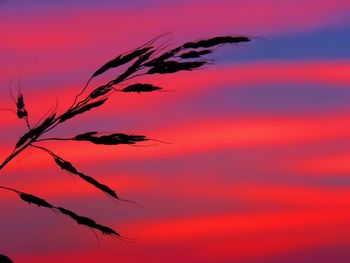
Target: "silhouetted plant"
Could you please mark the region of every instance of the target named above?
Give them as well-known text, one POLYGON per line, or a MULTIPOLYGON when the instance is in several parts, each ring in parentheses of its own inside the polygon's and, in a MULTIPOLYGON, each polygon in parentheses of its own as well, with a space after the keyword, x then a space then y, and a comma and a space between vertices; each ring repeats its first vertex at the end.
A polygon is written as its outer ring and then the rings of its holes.
MULTIPOLYGON (((72 105, 64 112, 60 114, 54 108, 42 122, 32 127, 28 118, 29 114, 25 107, 25 102, 23 94, 18 95, 16 103, 17 110, 12 110, 19 119, 24 119, 29 131, 21 136, 15 145, 13 152, 0 164, 0 170, 4 168, 9 162, 22 152, 29 147, 34 147, 50 155, 58 166, 69 173, 79 177, 99 190, 118 200, 129 201, 120 198, 115 191, 108 186, 85 174, 76 169, 71 163, 56 154, 48 148, 37 145, 37 142, 57 140, 88 141, 95 144, 112 145, 126 144, 133 145, 150 139, 143 135, 135 135, 120 133, 101 133, 97 131, 86 132, 69 138, 41 138, 62 123, 70 120, 78 115, 86 113, 105 104, 109 97, 116 92, 135 92, 139 93, 160 91, 164 88, 147 83, 135 83, 124 88, 118 88, 118 85, 125 81, 144 75, 163 74, 169 74, 181 71, 191 71, 206 65, 212 61, 204 57, 213 52, 213 47, 251 41, 247 36, 221 36, 185 43, 175 48, 162 52, 162 45, 156 45, 159 37, 129 52, 119 55, 106 63, 93 73, 82 90, 75 97, 72 105), (94 89, 81 99, 82 95, 86 93, 91 80, 110 70, 129 64, 125 70, 107 83, 94 89)), ((20 199, 28 203, 54 210, 69 217, 77 223, 99 231, 104 234, 122 238, 118 232, 109 227, 97 223, 89 217, 81 216, 66 208, 55 206, 41 198, 9 187, 0 186, 0 188, 16 193, 20 199)))
POLYGON ((0 263, 13 263, 13 261, 8 257, 4 255, 0 254, 0 263))

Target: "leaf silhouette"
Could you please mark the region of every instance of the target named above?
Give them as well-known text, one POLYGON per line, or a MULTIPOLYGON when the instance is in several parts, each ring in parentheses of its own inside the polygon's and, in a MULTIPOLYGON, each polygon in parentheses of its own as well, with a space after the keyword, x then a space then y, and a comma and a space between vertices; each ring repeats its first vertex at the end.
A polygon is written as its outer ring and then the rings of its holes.
POLYGON ((55 162, 60 168, 78 176, 85 181, 99 189, 105 193, 111 196, 116 199, 119 199, 115 191, 110 188, 106 185, 103 184, 99 182, 95 179, 80 172, 69 162, 64 160, 56 155, 52 155, 53 159, 54 157, 55 162))
POLYGON ((18 98, 17 99, 17 104, 16 102, 17 109, 23 109, 25 107, 23 94, 19 94, 18 98))
POLYGON ((184 59, 197 58, 202 57, 200 56, 206 55, 212 53, 212 50, 206 49, 205 50, 197 51, 193 50, 182 54, 181 53, 180 58, 184 59))
POLYGON ((105 95, 112 90, 114 89, 110 86, 106 85, 103 86, 101 86, 92 91, 89 96, 90 98, 95 99, 104 95, 105 95))
POLYGON ((63 122, 79 114, 81 114, 94 108, 98 107, 102 105, 106 102, 108 98, 104 98, 104 99, 98 101, 83 105, 77 108, 69 109, 69 110, 60 116, 59 122, 63 122))
POLYGON ((109 235, 114 235, 120 237, 122 236, 117 232, 111 228, 103 225, 97 224, 95 224, 94 228, 98 229, 99 230, 104 234, 109 235))
POLYGON ((93 77, 95 77, 103 73, 112 68, 115 68, 122 65, 127 63, 140 56, 153 48, 151 47, 147 47, 139 49, 133 51, 129 53, 124 55, 120 55, 113 59, 108 62, 98 69, 92 76, 93 77))
POLYGON ((145 66, 149 67, 160 62, 162 62, 175 56, 178 52, 182 50, 183 48, 184 47, 180 46, 164 53, 158 57, 153 59, 145 64, 145 66))
POLYGON ((196 41, 198 42, 188 42, 183 45, 184 48, 195 48, 193 49, 200 48, 207 48, 212 47, 218 45, 226 44, 230 44, 244 42, 248 42, 251 40, 247 37, 243 36, 218 36, 220 37, 215 37, 207 39, 196 41))
POLYGON ((62 169, 74 174, 78 174, 78 171, 76 169, 70 162, 66 161, 59 157, 55 156, 53 156, 54 159, 57 165, 59 165, 61 168, 62 169))
MULTIPOLYGON (((43 199, 34 195, 22 192, 15 189, 2 186, 0 186, 0 188, 8 190, 14 192, 19 195, 20 198, 24 201, 30 204, 35 204, 40 207, 45 207, 50 209, 55 210, 63 214, 68 216, 77 222, 78 224, 87 226, 88 227, 96 229, 100 231, 104 234, 113 235, 120 237, 120 236, 121 235, 111 228, 100 224, 98 224, 92 219, 88 217, 78 215, 72 211, 62 207, 57 207, 49 203, 43 199)), ((0 255, 0 259, 7 259, 7 257, 3 255, 0 255)))
POLYGON ((150 84, 149 84, 135 83, 137 84, 133 84, 126 87, 121 90, 123 92, 135 92, 139 93, 144 92, 150 92, 158 90, 160 90, 163 88, 150 84))
POLYGON ((57 211, 58 210, 62 213, 69 216, 70 217, 74 220, 79 224, 83 224, 91 227, 92 226, 96 224, 96 223, 93 219, 83 216, 78 215, 72 211, 62 207, 57 207, 57 211))
POLYGON ((96 229, 100 231, 104 234, 110 235, 114 235, 120 237, 121 237, 121 235, 113 229, 109 227, 96 223, 93 219, 83 216, 78 215, 70 210, 67 209, 62 207, 57 207, 56 209, 60 211, 62 213, 70 217, 78 223, 76 224, 83 225, 84 225, 88 227, 96 229))
POLYGON ((201 61, 187 62, 167 61, 162 61, 164 62, 155 63, 152 67, 147 73, 148 74, 153 74, 157 73, 161 74, 174 73, 176 72, 185 70, 190 71, 196 68, 198 68, 208 63, 206 62, 208 61, 201 61))
POLYGON ((148 60, 155 51, 153 50, 151 50, 138 58, 125 72, 120 75, 115 79, 110 82, 113 85, 118 84, 123 81, 131 75, 136 72, 141 68, 142 64, 148 60))
POLYGON ((40 207, 40 206, 49 208, 53 208, 53 206, 45 200, 33 195, 24 193, 19 193, 20 198, 24 201, 30 204, 32 203, 35 204, 40 207))
POLYGON ((121 133, 116 133, 105 135, 95 136, 99 133, 95 132, 87 132, 89 133, 80 134, 74 137, 74 140, 81 141, 89 141, 95 144, 111 145, 126 144, 135 144, 135 143, 149 140, 149 139, 142 135, 129 135, 121 133))
POLYGON ((40 125, 30 130, 22 136, 21 136, 19 140, 16 144, 16 148, 18 148, 25 144, 29 140, 37 138, 54 122, 55 118, 56 115, 54 114, 45 119, 40 125))

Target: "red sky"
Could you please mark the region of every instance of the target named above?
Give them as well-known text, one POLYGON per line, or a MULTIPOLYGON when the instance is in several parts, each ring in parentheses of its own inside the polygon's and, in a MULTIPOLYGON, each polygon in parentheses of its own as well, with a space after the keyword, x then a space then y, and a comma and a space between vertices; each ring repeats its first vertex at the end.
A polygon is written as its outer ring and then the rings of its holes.
MULTIPOLYGON (((109 185, 122 197, 142 204, 143 209, 128 203, 115 202, 85 183, 58 169, 49 157, 36 149, 26 150, 1 171, 1 185, 12 187, 44 198, 54 204, 66 207, 114 228, 134 241, 127 243, 98 234, 99 245, 91 231, 67 218, 22 202, 12 192, 0 191, 1 222, 0 227, 0 253, 10 256, 16 263, 59 262, 119 262, 124 263, 149 262, 236 263, 349 262, 350 258, 350 102, 349 1, 341 0, 279 1, 275 0, 195 1, 87 1, 83 2, 0 1, 0 71, 0 108, 15 108, 8 91, 10 79, 15 94, 19 78, 32 124, 58 102, 58 110, 62 112, 82 88, 89 76, 100 66, 117 55, 138 46, 165 32, 171 32, 171 47, 183 42, 217 35, 244 34, 252 38, 251 42, 215 50, 215 63, 200 70, 161 76, 154 75, 143 79, 170 91, 147 94, 115 94, 106 105, 77 118, 53 131, 52 136, 68 137, 94 130, 139 134, 172 143, 166 144, 152 142, 150 147, 104 146, 66 141, 41 143, 72 163, 82 171, 109 185)), ((27 127, 10 112, 1 111, 0 159, 5 158, 27 127)), ((92 83, 93 88, 107 79, 102 77, 92 83)))

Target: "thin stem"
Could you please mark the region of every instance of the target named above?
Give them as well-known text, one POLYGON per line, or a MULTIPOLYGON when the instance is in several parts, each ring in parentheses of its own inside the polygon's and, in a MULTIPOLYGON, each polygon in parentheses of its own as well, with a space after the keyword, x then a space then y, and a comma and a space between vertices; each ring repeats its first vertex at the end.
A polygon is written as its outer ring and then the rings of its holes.
POLYGON ((36 140, 35 142, 50 141, 55 140, 59 141, 74 140, 74 138, 58 138, 52 137, 54 138, 47 138, 36 140))
POLYGON ((24 118, 27 126, 30 131, 31 129, 31 125, 30 125, 28 117, 26 117, 24 118))
POLYGON ((86 84, 80 93, 76 95, 73 103, 70 107, 70 109, 74 107, 74 106, 77 101, 78 97, 82 95, 85 91, 89 84, 93 78, 94 77, 90 77, 86 84))
POLYGON ((10 111, 17 115, 16 111, 15 111, 11 109, 0 109, 2 111, 10 111))
POLYGON ((38 120, 34 126, 35 128, 48 114, 52 115, 57 109, 58 105, 58 98, 56 98, 56 105, 50 109, 38 120))
POLYGON ((0 188, 11 191, 18 193, 24 193, 15 189, 3 186, 0 186, 0 188))
POLYGON ((39 146, 35 145, 34 146, 33 144, 29 146, 40 149, 44 151, 50 155, 55 158, 57 158, 62 159, 50 150, 44 147, 39 146))
POLYGON ((12 153, 2 162, 0 166, 0 170, 4 168, 7 164, 8 163, 20 153, 25 149, 34 141, 35 141, 35 139, 31 139, 29 142, 20 148, 16 150, 12 153))
POLYGON ((54 121, 53 121, 51 125, 52 125, 52 126, 46 129, 43 133, 43 134, 48 132, 49 131, 53 129, 58 125, 59 125, 60 121, 59 123, 60 118, 64 115, 62 113, 60 116, 56 117, 54 121))

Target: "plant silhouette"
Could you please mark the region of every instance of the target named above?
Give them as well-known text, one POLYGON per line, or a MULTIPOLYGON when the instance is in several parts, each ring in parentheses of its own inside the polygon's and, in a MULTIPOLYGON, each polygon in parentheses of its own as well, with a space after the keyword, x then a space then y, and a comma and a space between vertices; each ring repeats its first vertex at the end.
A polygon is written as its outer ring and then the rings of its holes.
POLYGON ((0 263, 13 263, 13 261, 8 257, 4 255, 0 254, 0 263))
MULTIPOLYGON (((129 201, 120 198, 112 188, 100 182, 96 179, 78 170, 73 164, 59 156, 47 147, 43 147, 39 143, 43 141, 63 140, 80 141, 87 141, 99 145, 118 145, 122 144, 133 145, 150 140, 147 136, 118 133, 103 133, 99 131, 89 131, 68 138, 52 137, 43 137, 64 122, 67 122, 79 115, 85 114, 89 111, 102 106, 108 101, 109 97, 118 92, 132 93, 157 92, 164 89, 149 83, 141 83, 137 82, 120 89, 120 83, 145 75, 164 74, 170 74, 182 71, 193 71, 213 62, 205 56, 215 52, 214 48, 224 45, 251 41, 247 36, 219 36, 186 43, 171 49, 164 51, 165 43, 157 44, 164 35, 154 39, 143 45, 133 50, 117 56, 100 67, 92 74, 83 88, 75 97, 71 106, 62 113, 57 113, 57 107, 49 112, 45 118, 37 125, 31 125, 29 121, 29 113, 25 106, 25 98, 22 93, 18 94, 16 101, 12 96, 16 103, 16 110, 6 109, 14 112, 18 118, 25 121, 28 131, 19 138, 14 147, 13 152, 6 157, 0 164, 0 170, 4 169, 9 162, 29 147, 38 149, 51 156, 58 167, 73 175, 77 176, 89 184, 113 198, 122 201, 129 201), (91 81, 108 71, 115 70, 123 65, 127 66, 125 70, 116 74, 115 78, 101 86, 88 90, 91 81)), ((79 215, 68 209, 54 205, 39 197, 16 189, 0 185, 1 189, 14 192, 24 202, 51 209, 72 219, 78 224, 97 230, 106 235, 124 239, 117 231, 107 226, 98 223, 88 217, 79 215)), ((0 262, 13 262, 5 256, 0 255, 0 262)))

